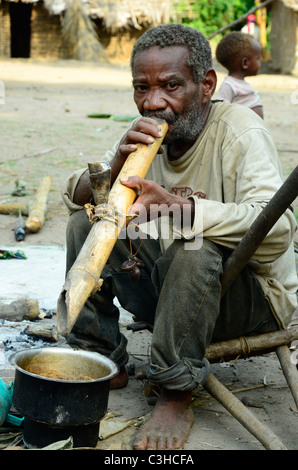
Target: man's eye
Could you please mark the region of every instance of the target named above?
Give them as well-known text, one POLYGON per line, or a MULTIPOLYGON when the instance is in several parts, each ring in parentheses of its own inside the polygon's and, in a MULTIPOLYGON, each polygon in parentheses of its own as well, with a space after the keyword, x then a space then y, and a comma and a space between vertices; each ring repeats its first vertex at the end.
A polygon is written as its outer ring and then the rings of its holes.
POLYGON ((134 88, 135 91, 138 92, 142 92, 146 91, 147 87, 144 85, 135 85, 134 88))
POLYGON ((179 85, 175 82, 168 82, 166 85, 166 89, 169 90, 173 90, 177 88, 178 86, 179 85))

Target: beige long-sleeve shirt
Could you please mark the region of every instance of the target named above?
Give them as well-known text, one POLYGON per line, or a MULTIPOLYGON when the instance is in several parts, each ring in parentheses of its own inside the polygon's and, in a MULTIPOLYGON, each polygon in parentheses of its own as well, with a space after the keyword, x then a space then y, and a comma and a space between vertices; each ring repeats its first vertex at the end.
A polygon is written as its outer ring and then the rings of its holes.
MULTIPOLYGON (((282 184, 279 159, 272 139, 261 118, 242 106, 216 102, 212 107, 206 125, 195 143, 179 160, 169 161, 167 157, 167 149, 165 145, 163 154, 157 154, 147 175, 147 179, 152 179, 171 193, 188 198, 193 198, 195 205, 195 218, 191 229, 186 232, 181 231, 178 223, 169 229, 173 219, 165 216, 159 219, 159 238, 162 250, 166 249, 172 241, 173 237, 182 237, 188 240, 193 239, 199 243, 192 249, 198 249, 201 235, 228 248, 234 249, 263 208, 282 184)), ((292 212, 289 208, 273 227, 251 260, 250 264, 263 289, 265 295, 280 326, 284 329, 289 324, 297 304, 297 279, 292 239, 297 226, 292 212)), ((83 209, 72 202, 74 192, 79 178, 86 169, 81 169, 74 173, 66 182, 61 195, 70 211, 83 209)), ((106 153, 102 161, 111 161, 118 147, 117 142, 112 150, 106 153)))

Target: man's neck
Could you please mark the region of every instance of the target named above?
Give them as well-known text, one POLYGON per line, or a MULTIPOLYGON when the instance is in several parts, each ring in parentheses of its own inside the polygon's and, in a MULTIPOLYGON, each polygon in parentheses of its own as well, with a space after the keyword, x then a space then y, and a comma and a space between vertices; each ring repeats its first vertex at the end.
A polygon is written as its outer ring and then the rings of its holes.
POLYGON ((168 159, 169 161, 173 161, 177 160, 187 152, 192 146, 196 140, 196 138, 194 141, 188 142, 176 141, 169 144, 168 143, 167 151, 168 159))

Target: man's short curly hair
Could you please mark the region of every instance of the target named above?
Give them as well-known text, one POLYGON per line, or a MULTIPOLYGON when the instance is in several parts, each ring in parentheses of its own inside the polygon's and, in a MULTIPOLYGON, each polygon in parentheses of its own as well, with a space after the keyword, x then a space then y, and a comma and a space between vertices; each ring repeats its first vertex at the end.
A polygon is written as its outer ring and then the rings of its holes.
POLYGON ((248 34, 237 31, 226 34, 223 38, 222 38, 217 47, 216 52, 216 58, 218 62, 228 69, 232 66, 237 59, 247 56, 251 52, 252 46, 253 36, 248 34))
POLYGON ((209 42, 202 33, 192 28, 178 24, 167 24, 154 27, 148 30, 138 39, 133 48, 131 56, 131 69, 134 74, 134 67, 135 57, 137 53, 155 46, 164 47, 185 45, 190 51, 188 64, 192 71, 195 83, 200 83, 206 75, 206 72, 212 68, 212 54, 209 42))

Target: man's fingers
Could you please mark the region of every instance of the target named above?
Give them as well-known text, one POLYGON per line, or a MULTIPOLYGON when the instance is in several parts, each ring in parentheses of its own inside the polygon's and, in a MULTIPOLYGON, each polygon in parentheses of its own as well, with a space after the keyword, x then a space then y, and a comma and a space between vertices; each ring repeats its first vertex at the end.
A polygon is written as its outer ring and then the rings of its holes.
POLYGON ((161 130, 161 126, 154 121, 154 120, 150 118, 142 117, 135 125, 133 129, 148 136, 153 136, 154 138, 158 138, 163 136, 163 134, 161 130))
POLYGON ((133 188, 140 191, 141 189, 141 178, 137 176, 132 176, 130 177, 124 177, 120 179, 121 184, 122 184, 128 187, 133 188))

